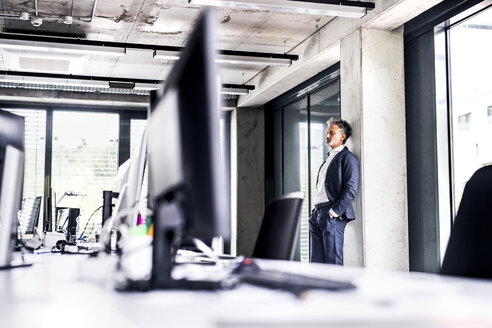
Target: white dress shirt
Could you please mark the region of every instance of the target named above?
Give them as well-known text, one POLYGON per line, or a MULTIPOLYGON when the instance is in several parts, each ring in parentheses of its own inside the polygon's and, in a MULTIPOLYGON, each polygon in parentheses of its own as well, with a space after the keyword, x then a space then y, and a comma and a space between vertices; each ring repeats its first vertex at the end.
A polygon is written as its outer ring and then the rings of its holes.
MULTIPOLYGON (((346 147, 343 144, 333 149, 329 153, 329 155, 323 164, 319 172, 318 176, 318 180, 316 192, 314 200, 314 204, 318 204, 330 201, 329 200, 326 193, 325 184, 327 169, 335 156, 346 147)), ((330 212, 334 217, 338 217, 338 214, 331 209, 330 208, 330 212)))

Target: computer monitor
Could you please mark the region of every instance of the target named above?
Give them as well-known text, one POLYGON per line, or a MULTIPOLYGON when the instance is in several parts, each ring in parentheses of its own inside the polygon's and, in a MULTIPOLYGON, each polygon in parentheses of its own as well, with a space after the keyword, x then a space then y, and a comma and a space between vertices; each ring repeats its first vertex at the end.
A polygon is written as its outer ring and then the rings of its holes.
POLYGON ((22 198, 22 194, 24 171, 24 118, 20 116, 1 110, 0 111, 0 267, 11 267, 12 253, 14 249, 17 237, 17 213, 20 209, 22 198))
POLYGON ((149 192, 153 213, 153 222, 154 226, 152 284, 154 288, 179 287, 183 286, 170 278, 176 248, 185 241, 196 238, 210 245, 213 237, 221 235, 227 241, 230 237, 230 219, 227 215, 224 172, 220 154, 219 124, 220 116, 218 78, 215 60, 215 14, 209 7, 200 16, 185 48, 151 107, 148 136, 149 192))
POLYGON ((140 143, 134 155, 119 167, 116 179, 116 193, 109 191, 104 191, 103 196, 104 200, 103 205, 103 228, 101 232, 101 242, 105 245, 105 249, 109 252, 111 249, 111 241, 110 237, 112 229, 117 229, 120 224, 123 223, 130 227, 136 227, 139 211, 139 204, 144 178, 147 156, 147 129, 145 129, 140 143), (112 208, 112 198, 117 195, 118 198, 113 211, 112 208))
POLYGON ((21 209, 18 213, 18 235, 20 239, 25 238, 29 235, 31 236, 36 233, 36 228, 38 227, 39 219, 41 208, 42 197, 40 196, 33 198, 23 198, 22 203, 21 209))
POLYGON ((147 159, 147 129, 145 129, 139 146, 131 159, 131 163, 128 174, 126 196, 126 206, 129 211, 127 218, 128 226, 136 226, 139 210, 139 202, 141 198, 142 189, 143 185, 147 159))

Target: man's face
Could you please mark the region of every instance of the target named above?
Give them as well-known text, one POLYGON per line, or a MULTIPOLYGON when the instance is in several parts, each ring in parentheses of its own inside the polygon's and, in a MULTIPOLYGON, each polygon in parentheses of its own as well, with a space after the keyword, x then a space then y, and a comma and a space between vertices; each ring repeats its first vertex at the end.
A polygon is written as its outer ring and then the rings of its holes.
POLYGON ((346 136, 338 126, 339 125, 330 125, 327 132, 326 137, 326 141, 327 145, 333 149, 343 144, 344 139, 345 140, 346 136))

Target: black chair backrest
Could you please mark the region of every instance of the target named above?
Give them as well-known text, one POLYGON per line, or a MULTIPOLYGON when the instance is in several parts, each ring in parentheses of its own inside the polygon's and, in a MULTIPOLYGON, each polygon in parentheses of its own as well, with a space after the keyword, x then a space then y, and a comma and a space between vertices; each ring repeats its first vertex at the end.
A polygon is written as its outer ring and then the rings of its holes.
POLYGON ((476 171, 467 183, 465 187, 461 201, 454 223, 445 255, 441 271, 442 274, 467 277, 484 278, 492 279, 492 166, 486 166, 476 171))
POLYGON ((279 198, 274 200, 267 206, 253 252, 252 257, 257 258, 292 260, 293 258, 298 232, 299 220, 302 207, 303 198, 303 193, 299 192, 293 192, 285 195, 279 198))

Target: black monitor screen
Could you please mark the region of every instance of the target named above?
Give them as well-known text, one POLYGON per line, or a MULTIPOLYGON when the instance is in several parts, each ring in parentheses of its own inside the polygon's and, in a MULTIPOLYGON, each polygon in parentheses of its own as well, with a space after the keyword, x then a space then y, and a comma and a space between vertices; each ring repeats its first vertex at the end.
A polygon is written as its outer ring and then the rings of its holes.
POLYGON ((194 237, 210 245, 212 237, 220 235, 227 240, 230 234, 230 219, 227 215, 224 172, 220 154, 220 141, 219 124, 220 116, 218 78, 215 61, 214 33, 215 17, 212 10, 208 9, 202 15, 196 24, 195 29, 180 57, 165 82, 164 89, 158 93, 152 105, 149 126, 148 162, 149 166, 149 192, 154 209, 155 217, 164 216, 164 224, 173 225, 174 215, 181 217, 182 232, 183 237, 194 237), (162 209, 173 203, 176 208, 166 213, 162 209))
MULTIPOLYGON (((24 118, 6 111, 0 110, 0 173, 2 173, 5 160, 6 147, 9 145, 21 151, 24 151, 24 118)), ((2 174, 0 174, 0 187, 2 180, 2 174)))

